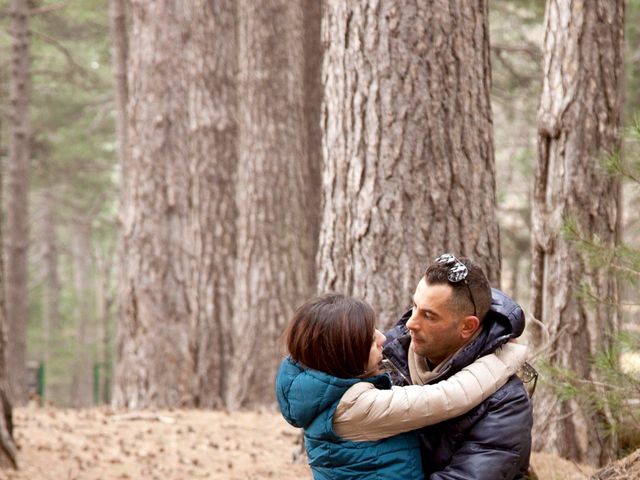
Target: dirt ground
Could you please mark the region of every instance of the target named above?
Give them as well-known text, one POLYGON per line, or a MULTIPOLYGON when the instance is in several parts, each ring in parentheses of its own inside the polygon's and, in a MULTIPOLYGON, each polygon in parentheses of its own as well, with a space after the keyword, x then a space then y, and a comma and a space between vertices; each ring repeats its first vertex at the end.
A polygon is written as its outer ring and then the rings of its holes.
MULTIPOLYGON (((27 407, 14 410, 15 435, 19 448, 20 471, 12 473, 0 472, 0 480, 109 480, 113 479, 176 480, 206 479, 223 480, 245 479, 249 480, 268 479, 289 480, 310 478, 309 468, 303 463, 292 463, 292 457, 296 450, 297 430, 291 427, 276 412, 246 412, 234 413, 188 410, 131 412, 119 412, 104 408, 78 411, 50 408, 27 407)), ((591 470, 552 456, 539 454, 533 457, 532 462, 541 480, 572 480, 587 479, 591 470)))

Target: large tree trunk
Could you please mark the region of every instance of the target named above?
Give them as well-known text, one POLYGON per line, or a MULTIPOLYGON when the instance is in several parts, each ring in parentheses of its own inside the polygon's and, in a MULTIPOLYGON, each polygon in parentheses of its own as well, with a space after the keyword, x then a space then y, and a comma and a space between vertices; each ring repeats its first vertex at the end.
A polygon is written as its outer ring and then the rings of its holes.
POLYGON ((120 319, 114 401, 116 405, 137 408, 193 404, 191 385, 194 367, 190 346, 191 335, 189 267, 193 246, 185 241, 184 235, 188 217, 188 193, 187 154, 184 140, 189 130, 187 111, 188 99, 184 75, 184 52, 185 36, 182 8, 173 0, 138 0, 132 4, 129 60, 128 149, 122 169, 122 203, 121 210, 122 232, 120 260, 120 319))
POLYGON ((128 147, 123 169, 122 308, 114 402, 132 407, 187 405, 220 406, 229 350, 235 240, 234 173, 236 164, 235 73, 236 58, 234 2, 208 2, 197 0, 184 3, 167 0, 152 2, 146 0, 133 3, 129 71, 130 85, 128 147))
POLYGON ((11 24, 12 46, 9 110, 9 145, 7 195, 6 293, 8 328, 8 366, 14 398, 18 404, 25 402, 27 397, 26 384, 26 327, 28 311, 27 278, 27 255, 29 239, 29 215, 28 211, 29 187, 30 138, 31 132, 29 107, 31 90, 29 6, 27 0, 11 0, 11 24))
MULTIPOLYGON (((597 381, 598 376, 592 363, 595 355, 609 350, 620 319, 616 310, 617 286, 615 278, 602 268, 591 265, 582 258, 575 245, 561 233, 566 222, 573 222, 581 234, 589 238, 596 235, 603 244, 613 246, 618 240, 620 217, 619 206, 620 182, 607 175, 599 164, 606 154, 618 152, 620 147, 619 131, 622 102, 622 55, 624 6, 622 0, 590 1, 549 0, 547 4, 545 22, 543 90, 538 115, 538 161, 534 192, 532 246, 533 250, 532 297, 533 315, 542 321, 549 337, 539 329, 535 336, 539 344, 547 348, 545 356, 554 366, 572 370, 579 378, 597 381), (585 286, 605 303, 595 304, 580 293, 585 286)), ((573 399, 563 400, 547 389, 538 393, 535 420, 535 448, 544 449, 581 462, 602 464, 612 458, 616 445, 615 436, 609 428, 612 418, 610 409, 604 404, 591 411, 573 399)))
POLYGON ((192 29, 186 48, 185 57, 188 64, 189 154, 188 168, 191 180, 189 226, 190 242, 193 246, 190 295, 192 332, 192 344, 194 359, 194 400, 196 405, 209 408, 222 406, 228 367, 231 355, 234 276, 236 239, 235 234, 236 211, 234 194, 237 159, 236 83, 237 65, 236 30, 236 0, 193 0, 184 4, 186 24, 192 29))
POLYGON ((324 17, 324 39, 328 46, 324 63, 325 104, 323 115, 324 137, 324 211, 318 259, 320 291, 332 290, 367 298, 379 313, 380 325, 389 325, 404 306, 428 263, 439 254, 447 251, 473 258, 484 268, 492 284, 500 282, 499 234, 495 214, 495 181, 490 100, 490 64, 486 1, 395 2, 391 0, 354 2, 346 0, 328 0, 324 17))
POLYGON ((300 2, 285 0, 242 0, 238 3, 239 37, 239 129, 237 255, 234 307, 235 349, 226 402, 232 408, 245 404, 263 404, 274 400, 273 383, 281 349, 278 340, 295 306, 311 294, 310 272, 313 267, 314 247, 312 218, 313 198, 308 192, 319 187, 311 183, 311 169, 307 153, 307 129, 304 117, 303 13, 300 2))

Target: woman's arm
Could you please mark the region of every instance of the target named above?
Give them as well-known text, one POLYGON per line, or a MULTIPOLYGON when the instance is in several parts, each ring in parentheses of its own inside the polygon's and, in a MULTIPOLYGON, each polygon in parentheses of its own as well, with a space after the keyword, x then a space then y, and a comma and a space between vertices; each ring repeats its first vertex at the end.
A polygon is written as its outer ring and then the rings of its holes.
POLYGON ((333 426, 336 433, 344 438, 355 441, 366 441, 377 440, 440 422, 461 415, 479 404, 503 386, 506 382, 525 362, 528 351, 526 346, 510 342, 492 354, 482 357, 448 379, 431 385, 398 387, 393 387, 389 390, 379 390, 367 382, 357 383, 344 394, 336 410, 333 421, 333 426))

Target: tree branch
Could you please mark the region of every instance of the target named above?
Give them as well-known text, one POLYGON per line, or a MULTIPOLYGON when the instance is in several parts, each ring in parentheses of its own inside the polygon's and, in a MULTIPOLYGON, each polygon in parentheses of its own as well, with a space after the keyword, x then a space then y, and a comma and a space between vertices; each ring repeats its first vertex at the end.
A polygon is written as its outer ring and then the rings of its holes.
POLYGON ((76 62, 71 53, 63 44, 54 38, 46 34, 36 31, 32 31, 32 35, 33 34, 41 38, 50 44, 63 54, 67 60, 68 64, 80 73, 83 78, 91 80, 92 75, 90 71, 76 62))
POLYGON ((65 8, 69 4, 69 0, 67 0, 60 3, 41 6, 41 7, 30 10, 29 15, 33 16, 54 11, 65 8))
POLYGON ((497 44, 495 43, 491 45, 491 49, 495 51, 496 53, 500 52, 519 53, 523 53, 527 54, 530 58, 536 62, 541 62, 542 58, 542 53, 540 49, 532 45, 518 45, 497 44))

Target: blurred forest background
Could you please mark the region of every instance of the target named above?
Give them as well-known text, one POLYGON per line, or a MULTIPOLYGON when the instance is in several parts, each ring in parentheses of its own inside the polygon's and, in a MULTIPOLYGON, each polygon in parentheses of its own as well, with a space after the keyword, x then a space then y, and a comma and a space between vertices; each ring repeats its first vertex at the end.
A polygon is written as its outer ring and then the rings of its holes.
MULTIPOLYGON (((103 364, 115 345, 103 328, 115 328, 116 311, 113 297, 115 290, 115 248, 117 236, 118 170, 115 133, 113 79, 111 72, 108 3, 103 1, 59 3, 45 2, 29 6, 46 10, 31 17, 31 120, 32 126, 28 197, 29 209, 27 359, 31 371, 44 363, 43 380, 45 398, 61 405, 73 405, 72 398, 82 398, 77 406, 93 403, 91 363, 103 364), (88 383, 89 391, 79 396, 80 383, 88 383), (47 12, 46 7, 51 5, 55 8, 47 12)), ((2 2, 2 86, 3 192, 6 198, 9 86, 11 47, 9 2, 2 2)), ((3 203, 5 220, 9 215, 6 199, 3 203)), ((104 401, 108 392, 95 400, 104 401)))
MULTIPOLYGON (((596 282, 575 281, 559 271, 537 278, 533 224, 545 216, 534 209, 543 121, 539 117, 545 70, 545 2, 541 0, 490 0, 486 19, 483 4, 414 21, 441 22, 444 39, 460 34, 460 43, 424 43, 400 31, 409 25, 414 2, 384 3, 375 11, 328 1, 191 1, 172 9, 172 1, 0 1, 1 154, 5 305, 8 325, 8 365, 17 406, 34 396, 58 406, 87 407, 106 403, 133 408, 191 406, 208 408, 273 405, 272 376, 281 353, 278 338, 293 307, 316 290, 340 290, 369 300, 380 314, 380 326, 388 327, 402 311, 427 262, 445 250, 479 259, 492 281, 530 312, 530 340, 541 353, 533 364, 541 371, 541 411, 548 407, 559 419, 577 411, 578 423, 589 417, 615 442, 586 440, 570 446, 571 428, 538 427, 539 447, 582 462, 601 465, 640 446, 639 334, 640 198, 637 168, 640 141, 640 0, 627 0, 624 11, 624 51, 615 52, 615 38, 603 43, 614 50, 598 53, 606 65, 582 81, 606 92, 614 110, 609 75, 623 90, 619 118, 601 120, 625 143, 590 155, 596 174, 621 183, 599 190, 586 183, 583 185, 595 197, 622 188, 612 238, 584 227, 580 217, 562 216, 559 234, 581 259, 580 278, 598 277, 596 282), (562 316, 540 310, 536 281, 544 277, 547 290, 568 290, 584 320, 569 324, 569 331, 587 330, 589 338, 562 344, 562 316), (380 52, 375 61, 369 56, 386 34, 420 52, 434 70, 441 68, 443 77, 430 76, 421 85, 409 52, 404 60, 380 52), (468 21, 479 58, 461 58, 458 51, 439 63, 438 51, 454 49, 466 41, 461 33, 446 35, 468 21), (23 170, 11 163, 10 146, 21 137, 10 129, 30 115, 23 170), (413 105, 429 97, 421 91, 450 98, 452 116, 438 118, 442 105, 425 107, 423 112, 413 105), (379 36, 349 34, 361 22, 380 14, 379 36), (12 76, 23 72, 30 94, 22 106, 12 76), (471 161, 456 166, 448 154, 464 151, 471 161), (451 61, 479 66, 451 74, 451 61), (28 37, 12 35, 21 14, 28 37), (25 255, 26 282, 20 282, 20 266, 13 264, 25 255), (366 117, 373 111, 381 114, 374 130, 366 117), (31 61, 26 70, 16 65, 16 54, 31 61), (561 403, 560 411, 543 400, 550 394, 561 403), (490 86, 490 107, 483 104, 483 86, 490 86), (449 193, 460 181, 466 193, 449 193), (620 283, 597 290, 614 276, 620 283), (579 365, 566 358, 575 355, 589 365, 579 365), (460 90, 451 77, 466 82, 460 90), (462 147, 447 136, 462 138, 462 147)), ((595 2, 615 23, 622 2, 595 2)), ((556 165, 548 173, 561 179, 575 174, 556 165)), ((599 206, 589 213, 594 218, 602 217, 599 206)))

